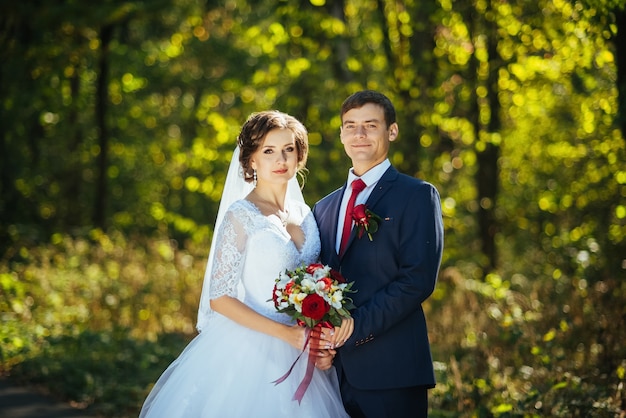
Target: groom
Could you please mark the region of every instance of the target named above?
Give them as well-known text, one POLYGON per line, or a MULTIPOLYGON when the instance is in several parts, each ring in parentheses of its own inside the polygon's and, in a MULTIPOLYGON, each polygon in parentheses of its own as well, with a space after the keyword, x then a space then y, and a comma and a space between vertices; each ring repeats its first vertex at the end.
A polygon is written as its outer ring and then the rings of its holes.
POLYGON ((428 413, 428 389, 434 387, 435 380, 425 318, 422 305, 434 290, 443 250, 443 228, 439 194, 434 186, 422 180, 398 173, 387 158, 390 143, 396 140, 398 133, 394 106, 385 95, 374 91, 360 91, 347 98, 341 108, 341 141, 353 165, 346 184, 314 205, 314 214, 319 226, 321 238, 321 262, 341 271, 343 276, 352 281, 357 292, 351 295, 357 308, 353 311, 354 331, 337 352, 334 363, 338 374, 344 406, 352 418, 361 417, 383 418, 426 417, 428 413), (377 215, 380 219, 377 231, 364 232, 360 237, 351 215, 352 207, 362 205, 374 214, 364 220, 372 229, 377 215))

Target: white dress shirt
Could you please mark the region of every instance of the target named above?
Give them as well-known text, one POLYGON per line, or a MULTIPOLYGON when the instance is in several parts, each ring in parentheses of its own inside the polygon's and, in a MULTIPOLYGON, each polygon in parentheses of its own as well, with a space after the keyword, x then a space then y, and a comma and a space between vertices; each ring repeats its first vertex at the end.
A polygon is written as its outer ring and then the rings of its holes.
MULTIPOLYGON (((366 202, 377 183, 385 172, 391 165, 390 160, 386 159, 384 161, 367 171, 364 175, 359 178, 366 184, 366 188, 358 195, 355 203, 355 207, 366 202)), ((337 233, 336 240, 336 251, 339 252, 340 245, 342 236, 342 232, 348 201, 352 192, 351 183, 359 177, 355 175, 352 167, 349 171, 347 182, 347 186, 344 192, 339 212, 337 233)))

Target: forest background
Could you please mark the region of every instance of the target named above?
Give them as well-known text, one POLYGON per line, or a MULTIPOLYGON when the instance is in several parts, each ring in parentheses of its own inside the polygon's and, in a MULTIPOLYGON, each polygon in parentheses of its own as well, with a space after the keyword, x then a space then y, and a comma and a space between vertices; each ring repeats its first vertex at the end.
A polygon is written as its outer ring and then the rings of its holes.
POLYGON ((367 88, 383 91, 397 106, 401 138, 393 144, 389 159, 402 171, 433 183, 441 191, 446 237, 441 272, 435 293, 425 305, 438 381, 431 395, 431 417, 623 417, 626 413, 626 144, 626 17, 623 0, 342 0, 264 0, 43 1, 1 2, 0 11, 0 371, 15 380, 45 387, 50 393, 101 416, 135 416, 153 382, 195 334, 195 318, 213 224, 238 129, 252 111, 280 109, 302 120, 310 132, 311 149, 304 193, 310 204, 341 185, 350 166, 338 138, 340 102, 356 90, 367 88))

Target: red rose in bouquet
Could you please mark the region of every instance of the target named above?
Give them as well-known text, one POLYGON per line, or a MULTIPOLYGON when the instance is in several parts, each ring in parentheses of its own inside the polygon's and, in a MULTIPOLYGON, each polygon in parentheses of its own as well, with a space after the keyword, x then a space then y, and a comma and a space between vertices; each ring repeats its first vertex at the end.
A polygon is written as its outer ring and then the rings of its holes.
POLYGON ((329 310, 330 306, 323 298, 323 297, 317 294, 310 294, 303 299, 302 304, 302 314, 316 321, 320 321, 329 310))
POLYGON ((306 273, 311 274, 312 274, 317 270, 326 268, 325 267, 323 264, 319 263, 313 263, 305 267, 305 269, 306 273))
POLYGON ((330 279, 340 284, 347 283, 347 281, 337 270, 331 269, 330 272, 330 279))

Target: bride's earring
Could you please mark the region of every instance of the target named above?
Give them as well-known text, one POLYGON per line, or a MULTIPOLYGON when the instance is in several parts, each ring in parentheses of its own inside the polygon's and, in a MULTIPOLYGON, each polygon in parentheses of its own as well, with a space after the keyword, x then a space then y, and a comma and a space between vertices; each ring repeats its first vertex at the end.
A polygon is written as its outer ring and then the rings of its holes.
POLYGON ((253 185, 256 189, 257 183, 257 173, 256 169, 253 169, 253 185))

